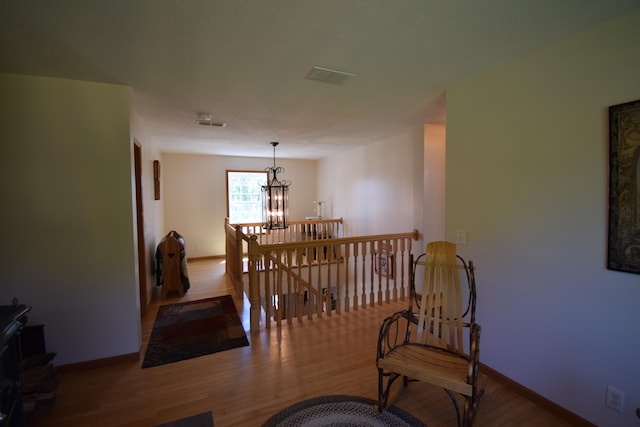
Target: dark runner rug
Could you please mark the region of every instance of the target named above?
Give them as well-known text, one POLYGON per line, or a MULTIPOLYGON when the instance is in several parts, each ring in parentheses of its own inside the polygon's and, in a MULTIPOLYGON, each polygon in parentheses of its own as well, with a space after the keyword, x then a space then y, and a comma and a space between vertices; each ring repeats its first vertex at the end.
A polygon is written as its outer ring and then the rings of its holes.
POLYGON ((213 416, 211 412, 207 412, 170 422, 154 426, 156 427, 213 427, 213 416))
POLYGON ((242 323, 237 313, 233 299, 230 295, 163 306, 159 308, 152 332, 142 368, 146 368, 180 361, 235 348, 249 345, 242 323))
POLYGON ((262 427, 309 426, 319 427, 324 426, 358 427, 362 426, 381 427, 395 426, 402 427, 427 427, 420 420, 394 406, 390 406, 383 413, 378 413, 375 409, 376 401, 364 398, 343 395, 326 396, 310 399, 293 405, 276 414, 264 423, 262 427))

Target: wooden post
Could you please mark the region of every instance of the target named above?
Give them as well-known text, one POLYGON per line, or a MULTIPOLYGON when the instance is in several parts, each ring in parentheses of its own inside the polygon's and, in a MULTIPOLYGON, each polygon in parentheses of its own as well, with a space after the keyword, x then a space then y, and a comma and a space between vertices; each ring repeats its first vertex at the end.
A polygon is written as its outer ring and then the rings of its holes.
POLYGON ((234 283, 236 291, 236 296, 241 297, 244 291, 243 286, 243 239, 243 235, 242 226, 236 224, 235 231, 235 246, 234 261, 233 269, 236 275, 234 278, 234 283))
POLYGON ((248 245, 249 259, 249 290, 250 312, 250 331, 255 332, 259 331, 260 317, 260 303, 259 280, 258 264, 259 260, 259 256, 257 238, 255 234, 250 236, 250 240, 248 245))
POLYGON ((229 273, 230 258, 231 254, 231 250, 228 233, 228 229, 229 221, 228 217, 225 217, 224 221, 225 239, 225 273, 229 273))

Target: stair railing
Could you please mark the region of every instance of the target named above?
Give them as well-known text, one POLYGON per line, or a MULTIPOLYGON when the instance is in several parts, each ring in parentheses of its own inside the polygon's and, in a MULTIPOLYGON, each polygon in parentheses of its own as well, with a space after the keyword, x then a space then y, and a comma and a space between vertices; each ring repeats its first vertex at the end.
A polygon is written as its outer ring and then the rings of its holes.
POLYGON ((270 238, 255 234, 248 236, 248 274, 243 282, 243 289, 249 295, 251 331, 259 330, 261 324, 269 329, 274 321, 278 327, 284 322, 291 323, 293 319, 318 318, 379 305, 387 302, 408 299, 410 290, 410 257, 412 253, 412 240, 418 240, 418 231, 402 233, 344 238, 334 238, 273 243, 270 238))

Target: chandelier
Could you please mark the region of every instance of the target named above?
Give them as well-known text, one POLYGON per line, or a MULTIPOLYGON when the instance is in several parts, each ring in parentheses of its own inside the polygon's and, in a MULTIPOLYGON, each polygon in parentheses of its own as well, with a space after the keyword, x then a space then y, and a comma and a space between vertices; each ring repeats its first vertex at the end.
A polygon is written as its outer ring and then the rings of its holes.
POLYGON ((263 222, 262 227, 265 229, 284 229, 288 227, 287 219, 288 215, 288 193, 290 182, 285 180, 278 180, 277 174, 285 171, 284 167, 277 167, 276 164, 275 152, 278 142, 271 142, 273 149, 273 166, 264 168, 268 175, 266 185, 261 186, 263 210, 262 217, 263 222))

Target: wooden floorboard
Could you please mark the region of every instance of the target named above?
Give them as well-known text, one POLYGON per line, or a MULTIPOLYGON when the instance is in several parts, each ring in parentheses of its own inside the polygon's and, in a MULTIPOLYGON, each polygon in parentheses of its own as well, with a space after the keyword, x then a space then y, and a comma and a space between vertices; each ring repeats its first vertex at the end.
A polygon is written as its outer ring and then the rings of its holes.
MULTIPOLYGON (((347 394, 374 399, 377 393, 377 371, 375 367, 375 348, 380 321, 387 315, 404 308, 407 303, 397 303, 345 313, 320 320, 297 322, 279 329, 263 330, 257 333, 247 333, 251 345, 180 362, 146 369, 140 368, 159 305, 194 300, 233 293, 233 288, 224 273, 224 265, 219 258, 189 262, 191 288, 183 298, 158 299, 158 291, 142 323, 143 350, 140 361, 129 361, 110 366, 63 371, 55 403, 49 410, 39 410, 28 415, 28 427, 119 426, 146 427, 212 410, 216 427, 233 426, 259 426, 276 412, 304 399, 325 395, 347 394)), ((505 427, 570 426, 565 421, 489 378, 486 393, 480 405, 477 426, 505 427)), ((442 390, 422 383, 413 382, 405 389, 399 380, 390 399, 391 403, 419 418, 430 427, 455 426, 455 413, 448 397, 442 390)), ((249 330, 248 303, 244 298, 235 298, 245 329, 249 330)))

